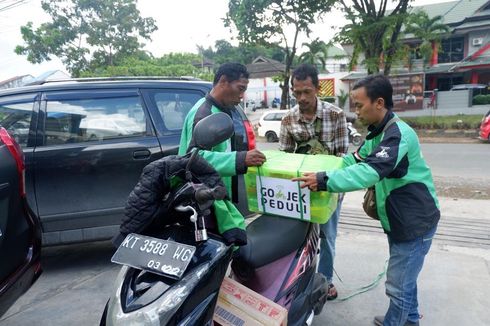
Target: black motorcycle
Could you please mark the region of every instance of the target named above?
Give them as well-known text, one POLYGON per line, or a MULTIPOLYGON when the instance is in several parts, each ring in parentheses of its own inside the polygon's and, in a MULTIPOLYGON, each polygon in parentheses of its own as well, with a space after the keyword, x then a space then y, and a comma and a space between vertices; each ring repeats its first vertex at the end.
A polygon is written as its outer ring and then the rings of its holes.
MULTIPOLYGON (((197 150, 192 153, 185 171, 185 181, 168 195, 165 200, 173 210, 183 215, 175 223, 165 226, 152 237, 140 234, 128 234, 114 255, 112 261, 123 265, 115 281, 116 286, 107 304, 100 325, 212 325, 219 289, 233 256, 233 273, 235 279, 288 309, 288 325, 311 325, 314 314, 320 313, 327 298, 327 284, 325 278, 316 272, 320 237, 318 225, 302 221, 264 215, 254 220, 247 229, 248 244, 234 253, 232 246, 226 245, 222 237, 206 229, 206 217, 213 202, 224 198, 226 192, 219 186, 212 188, 196 181, 198 176, 192 174, 189 169, 196 160, 197 150)), ((199 149, 209 149, 231 136, 233 132, 232 120, 225 114, 214 114, 198 122, 194 128, 193 139, 199 149)))

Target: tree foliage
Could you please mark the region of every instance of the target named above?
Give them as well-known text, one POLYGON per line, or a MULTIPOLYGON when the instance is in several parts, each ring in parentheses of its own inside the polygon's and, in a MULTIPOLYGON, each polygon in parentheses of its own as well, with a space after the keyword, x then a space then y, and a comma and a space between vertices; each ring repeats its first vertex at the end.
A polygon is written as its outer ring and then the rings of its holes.
POLYGON ((192 53, 170 53, 158 58, 146 58, 128 57, 123 59, 116 65, 99 67, 95 69, 82 72, 80 77, 103 77, 126 76, 156 76, 175 77, 188 76, 195 77, 210 81, 213 79, 213 74, 203 71, 200 67, 196 67, 196 63, 200 62, 200 56, 192 53))
POLYGON ((296 55, 298 35, 302 33, 310 34, 310 25, 316 22, 321 15, 329 10, 334 1, 332 0, 303 0, 299 1, 283 0, 229 0, 229 10, 225 22, 227 26, 235 26, 238 32, 238 37, 241 43, 250 44, 268 45, 275 44, 281 46, 285 53, 285 69, 283 77, 281 104, 281 108, 285 108, 289 99, 289 90, 290 70, 296 55))
POLYGON ((82 71, 97 69, 101 67, 113 66, 131 56, 140 56, 143 45, 140 40, 150 40, 151 33, 157 29, 153 18, 142 18, 136 7, 136 0, 42 0, 42 9, 51 16, 51 21, 42 24, 36 29, 30 21, 27 25, 21 27, 21 33, 25 44, 16 46, 15 53, 22 55, 27 55, 28 62, 39 63, 50 60, 52 56, 59 57, 73 76, 79 76, 82 71))
POLYGON ((309 43, 305 43, 301 44, 309 49, 300 55, 299 61, 303 63, 309 63, 318 67, 320 71, 326 71, 326 62, 328 55, 328 51, 329 45, 323 41, 317 38, 309 43))
POLYGON ((337 40, 343 43, 353 44, 354 48, 350 64, 351 68, 357 64, 360 54, 363 53, 365 58, 364 63, 369 73, 379 72, 382 67, 385 75, 389 75, 392 64, 397 55, 397 52, 400 48, 399 38, 403 24, 406 20, 408 16, 407 11, 409 4, 412 0, 394 0, 396 7, 392 10, 388 12, 386 8, 389 0, 383 0, 379 1, 379 7, 373 0, 350 0, 352 1, 340 0, 340 5, 350 23, 344 26, 337 36, 337 40))
POLYGON ((284 52, 282 48, 274 44, 266 46, 254 44, 241 44, 238 46, 234 46, 229 42, 225 40, 217 40, 215 43, 214 50, 210 47, 206 49, 204 47, 197 45, 198 51, 203 57, 214 61, 215 65, 219 65, 226 62, 238 62, 244 64, 250 64, 257 56, 264 56, 282 62, 284 61, 284 52))
POLYGON ((406 24, 405 33, 413 34, 413 36, 421 41, 416 48, 424 60, 424 63, 427 63, 433 54, 433 43, 438 43, 450 30, 448 26, 442 22, 443 17, 439 15, 430 18, 427 13, 423 11, 419 11, 409 17, 406 24))

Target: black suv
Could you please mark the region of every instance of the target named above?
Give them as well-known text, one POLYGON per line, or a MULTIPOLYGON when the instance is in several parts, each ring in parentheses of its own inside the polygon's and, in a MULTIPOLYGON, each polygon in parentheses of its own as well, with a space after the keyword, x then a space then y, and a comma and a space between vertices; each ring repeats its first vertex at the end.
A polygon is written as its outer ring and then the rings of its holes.
MULTIPOLYGON (((26 190, 29 207, 41 219, 43 234, 43 245, 106 239, 115 234, 121 219, 127 197, 138 180, 143 167, 154 160, 177 153, 182 126, 187 113, 197 101, 210 91, 212 84, 204 81, 180 79, 154 80, 147 79, 101 80, 89 79, 47 83, 40 85, 12 89, 0 92, 0 123, 15 139, 21 146, 25 155, 26 171, 26 190)), ((247 150, 255 146, 252 127, 240 107, 231 113, 235 125, 234 150, 247 150)), ((247 214, 245 198, 233 198, 242 213, 247 214)), ((243 178, 235 178, 235 187, 243 187, 243 178)), ((244 191, 239 191, 240 196, 245 197, 244 191)))

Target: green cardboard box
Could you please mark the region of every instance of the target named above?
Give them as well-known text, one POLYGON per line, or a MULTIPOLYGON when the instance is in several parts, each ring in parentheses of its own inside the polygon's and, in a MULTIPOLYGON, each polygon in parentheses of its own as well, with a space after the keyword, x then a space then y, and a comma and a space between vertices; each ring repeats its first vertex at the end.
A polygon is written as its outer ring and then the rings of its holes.
POLYGON ((310 192, 307 188, 301 189, 298 182, 292 182, 291 178, 300 176, 305 172, 329 171, 341 168, 343 159, 330 155, 311 155, 287 153, 280 151, 267 150, 262 152, 267 156, 267 161, 260 167, 249 167, 245 178, 248 206, 250 211, 305 220, 322 224, 327 222, 337 206, 338 194, 330 193, 325 191, 317 192, 310 192))

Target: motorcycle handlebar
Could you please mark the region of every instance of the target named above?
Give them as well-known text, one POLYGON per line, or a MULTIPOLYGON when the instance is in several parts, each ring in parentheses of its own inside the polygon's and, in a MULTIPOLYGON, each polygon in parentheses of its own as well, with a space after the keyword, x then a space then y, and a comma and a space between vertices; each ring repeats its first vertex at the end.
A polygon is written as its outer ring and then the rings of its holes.
POLYGON ((204 187, 202 188, 198 188, 195 193, 195 197, 197 202, 200 204, 202 204, 208 201, 213 200, 221 200, 225 198, 226 194, 226 190, 224 187, 218 186, 217 187, 211 188, 204 187))

